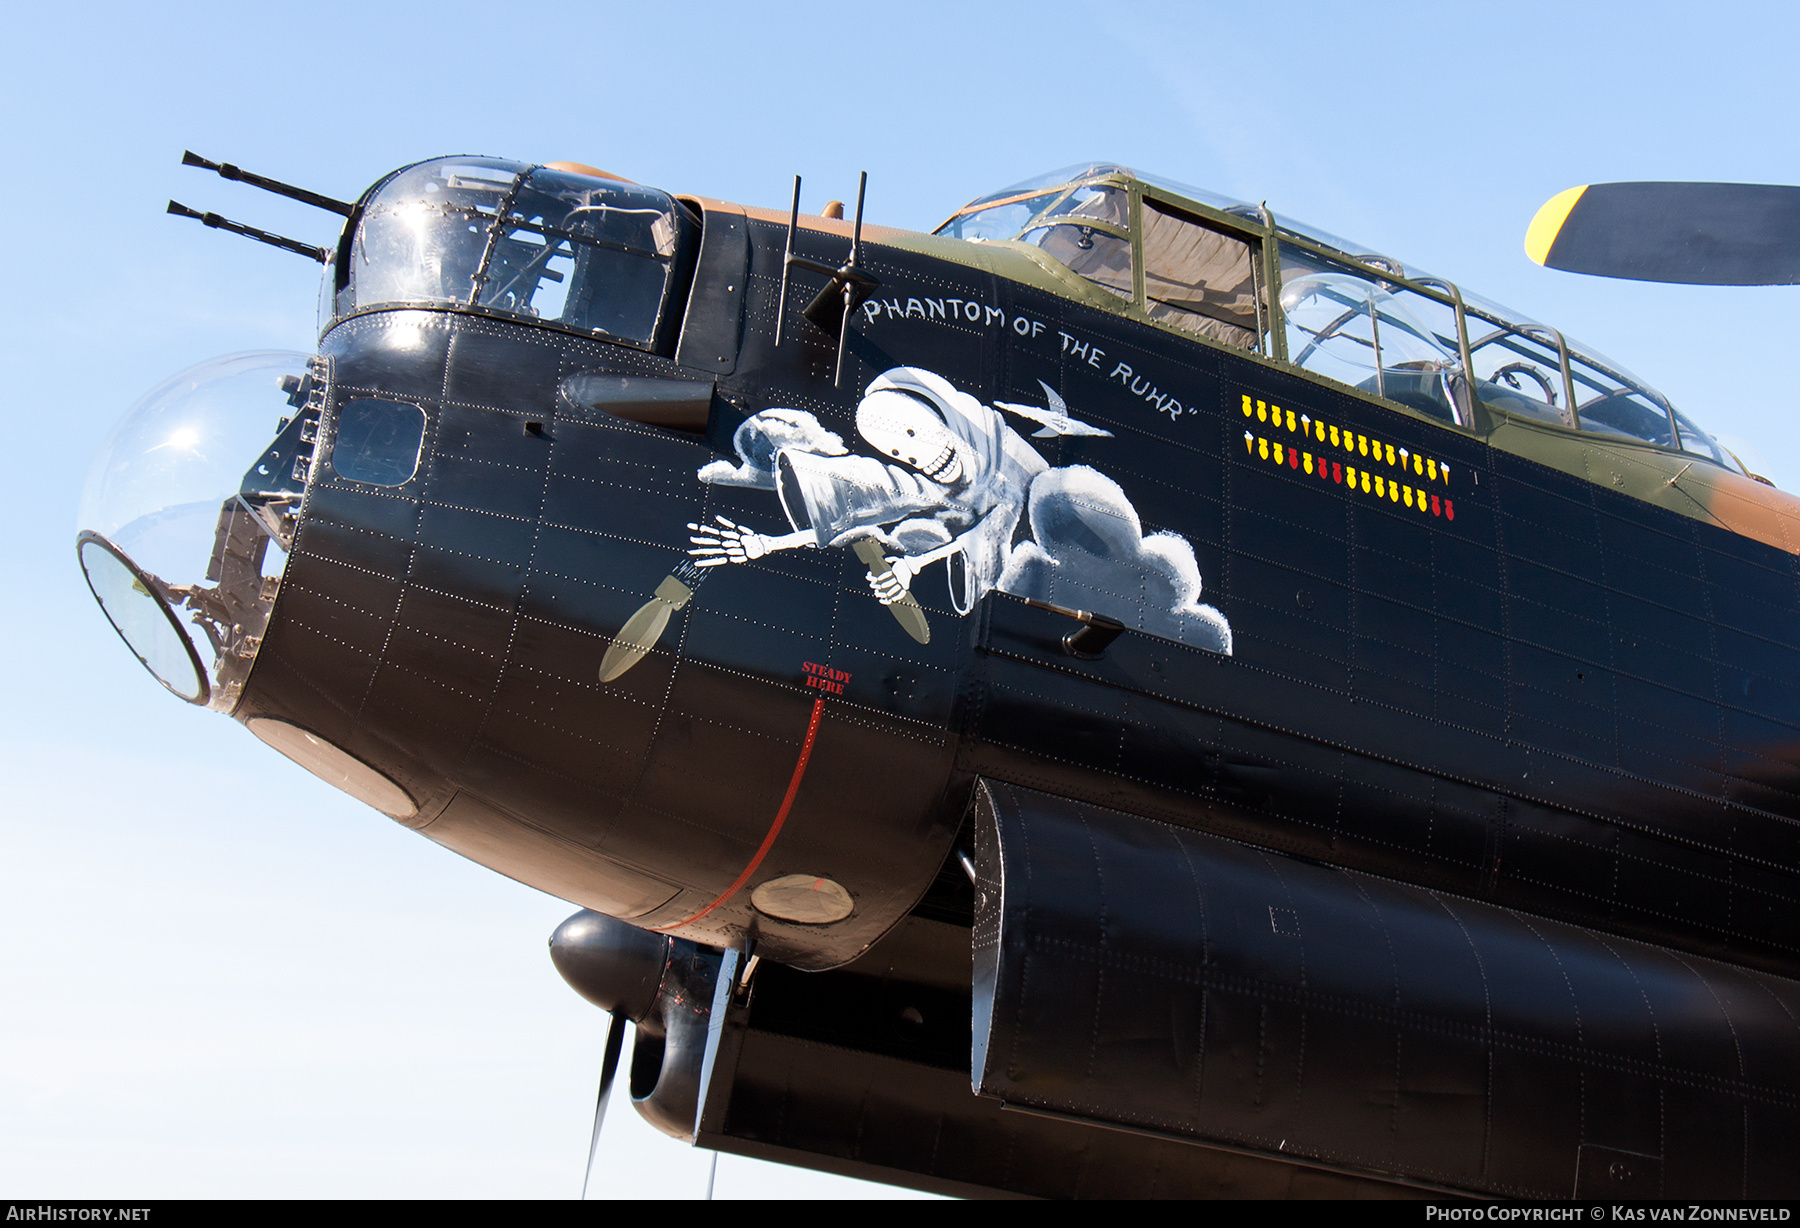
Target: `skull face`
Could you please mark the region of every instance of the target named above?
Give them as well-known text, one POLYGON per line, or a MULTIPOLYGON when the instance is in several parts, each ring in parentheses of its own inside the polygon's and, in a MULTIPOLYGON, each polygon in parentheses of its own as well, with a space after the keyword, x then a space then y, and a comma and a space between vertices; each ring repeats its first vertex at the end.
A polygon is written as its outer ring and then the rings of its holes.
POLYGON ((925 477, 947 486, 961 481, 967 471, 959 440, 945 425, 934 409, 921 399, 906 392, 885 389, 868 393, 857 407, 857 428, 864 440, 884 457, 892 458, 922 473, 925 477))

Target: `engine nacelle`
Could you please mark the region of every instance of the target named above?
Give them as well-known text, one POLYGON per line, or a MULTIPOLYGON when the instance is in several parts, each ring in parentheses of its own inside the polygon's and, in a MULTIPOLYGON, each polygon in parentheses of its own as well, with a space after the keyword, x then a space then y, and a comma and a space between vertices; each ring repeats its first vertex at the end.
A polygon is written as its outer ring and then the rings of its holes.
POLYGON ((549 939, 551 959, 566 982, 590 1003, 628 1019, 637 1027, 629 1068, 628 1089, 635 1109, 658 1130, 689 1142, 693 1141, 710 1012, 722 953, 689 941, 656 934, 594 911, 582 910, 561 923, 549 939))

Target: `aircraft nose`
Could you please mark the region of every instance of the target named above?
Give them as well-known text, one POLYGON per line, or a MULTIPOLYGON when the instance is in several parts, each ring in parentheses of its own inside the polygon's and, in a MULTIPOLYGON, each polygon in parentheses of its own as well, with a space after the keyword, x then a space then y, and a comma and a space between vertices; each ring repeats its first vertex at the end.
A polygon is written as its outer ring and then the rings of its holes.
POLYGON ((234 708, 258 649, 279 584, 306 478, 319 406, 314 403, 314 360, 295 352, 265 351, 230 355, 199 364, 162 382, 131 407, 113 429, 91 467, 78 512, 77 560, 103 613, 132 654, 168 691, 189 702, 227 712, 234 708))

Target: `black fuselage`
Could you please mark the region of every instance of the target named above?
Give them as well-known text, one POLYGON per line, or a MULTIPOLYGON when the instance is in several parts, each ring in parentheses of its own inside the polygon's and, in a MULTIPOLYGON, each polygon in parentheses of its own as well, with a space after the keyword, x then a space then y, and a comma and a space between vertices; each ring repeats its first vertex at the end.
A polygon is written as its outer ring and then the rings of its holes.
MULTIPOLYGON (((768 953, 814 968, 852 959, 914 905, 945 861, 978 775, 1165 819, 1263 846, 1774 970, 1794 971, 1799 896, 1796 583, 1792 555, 1487 447, 1480 438, 1237 353, 877 241, 864 257, 879 286, 851 324, 841 388, 831 385, 835 338, 794 315, 773 345, 784 228, 750 218, 747 269, 700 266, 686 321, 736 345, 707 368, 542 327, 448 311, 376 311, 337 323, 321 344, 332 364, 325 441, 337 406, 359 396, 397 397, 427 410, 426 447, 412 481, 378 489, 319 467, 240 719, 276 715, 312 729, 401 782, 422 803, 413 824, 479 860, 650 928, 683 922, 729 889, 791 803, 757 876, 828 875, 856 900, 851 919, 822 929, 759 918, 742 889, 678 933, 721 946, 753 932, 768 953), (1052 467, 1092 466, 1124 489, 1149 534, 1172 531, 1193 545, 1209 602, 1231 620, 1231 655, 1129 630, 1094 661, 1064 650, 1073 621, 995 591, 958 617, 939 570, 914 583, 933 633, 920 645, 870 593, 863 563, 848 549, 797 549, 711 572, 642 663, 610 685, 595 676, 615 633, 689 551, 689 526, 721 515, 769 534, 790 531, 772 492, 696 481, 746 417, 772 407, 804 408, 853 445, 860 390, 896 366, 931 369, 984 403, 1041 401, 1040 380, 1109 435, 1030 440, 1052 467), (712 384, 706 431, 661 427, 574 403, 557 389, 580 372, 712 384), (1449 467, 1437 481, 1345 446, 1353 436, 1449 467), (1406 484, 1405 502, 1345 487, 1343 468, 1406 484), (823 705, 803 773, 796 773, 815 703, 823 705), (560 876, 532 871, 568 853, 560 876)), ((842 256, 842 238, 803 231, 821 258, 842 256)))
MULTIPOLYGON (((325 392, 298 530, 236 719, 287 721, 376 770, 417 804, 406 824, 476 861, 586 907, 693 943, 694 960, 766 959, 759 987, 705 1043, 712 1087, 679 1104, 674 1131, 714 1145, 949 1190, 1091 1193, 1172 1192, 1292 1192, 1295 1154, 1356 1181, 1533 1195, 1665 1189, 1781 1192, 1797 1107, 1784 1073, 1800 1043, 1778 1034, 1800 955, 1800 593, 1794 553, 1506 451, 1438 417, 952 258, 959 240, 876 234, 861 249, 869 289, 842 339, 801 312, 823 278, 796 272, 778 331, 786 221, 703 200, 698 255, 654 344, 627 345, 478 308, 388 306, 340 318, 321 339, 325 392), (333 456, 350 407, 417 406, 426 421, 416 471, 395 484, 333 456), (875 450, 910 421, 908 395, 957 431, 958 486, 944 458, 875 450), (911 606, 876 599, 884 563, 953 538, 963 546, 910 577, 911 606), (1130 999, 1109 1035, 1084 969, 1109 961, 1130 999), (811 527, 818 540, 727 559, 739 530, 773 541, 811 527), (1116 638, 1075 637, 1088 610, 1125 624, 1116 638), (960 1122, 969 1146, 908 1150, 960 1122), (1156 1142, 1093 1130, 1089 1117, 1151 1130, 1156 1142), (1336 937, 1335 984, 1306 967, 1336 937), (1291 1100, 1263 1089, 1282 1062, 1291 1064, 1291 1100), (1664 1128, 1687 1091, 1715 1098, 1664 1128), (1192 1082, 1189 1108, 1155 1107, 1192 1082), (1028 1124, 999 1101, 1053 1114, 1028 1124)), ((796 246, 829 268, 849 255, 847 227, 813 220, 796 246)))

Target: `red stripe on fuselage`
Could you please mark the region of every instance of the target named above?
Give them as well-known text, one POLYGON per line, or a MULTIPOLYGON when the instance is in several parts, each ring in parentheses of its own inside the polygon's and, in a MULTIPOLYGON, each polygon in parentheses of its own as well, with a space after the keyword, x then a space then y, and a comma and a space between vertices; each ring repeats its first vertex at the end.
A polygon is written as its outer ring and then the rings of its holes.
POLYGON ((805 773, 814 746, 823 708, 823 697, 815 699, 804 741, 785 795, 775 818, 757 851, 731 886, 698 912, 676 922, 654 928, 653 932, 664 932, 693 923, 721 906, 741 889, 760 865, 771 848, 787 818, 805 773))

